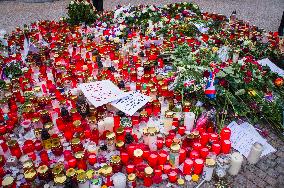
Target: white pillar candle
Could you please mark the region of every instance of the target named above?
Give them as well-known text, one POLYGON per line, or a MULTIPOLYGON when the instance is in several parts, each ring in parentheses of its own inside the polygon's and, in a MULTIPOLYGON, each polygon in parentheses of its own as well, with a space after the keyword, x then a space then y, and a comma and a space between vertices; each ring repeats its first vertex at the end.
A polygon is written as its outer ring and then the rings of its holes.
POLYGON ((149 143, 149 135, 147 127, 146 126, 143 130, 143 140, 145 145, 148 145, 149 143))
POLYGON ((144 74, 144 68, 142 67, 138 67, 137 70, 137 78, 140 79, 141 79, 144 74))
POLYGON ((114 118, 112 117, 106 117, 104 120, 105 131, 106 130, 113 131, 114 123, 114 118))
POLYGON ((205 165, 203 171, 203 179, 207 181, 211 181, 213 174, 213 173, 216 163, 215 159, 211 158, 207 158, 209 159, 206 159, 205 165))
POLYGON ((193 129, 195 118, 195 114, 192 112, 185 112, 184 115, 184 124, 186 128, 186 131, 191 131, 193 129))
POLYGON ((120 172, 117 172, 119 173, 115 173, 112 177, 112 181, 113 181, 114 188, 126 188, 126 175, 120 172))
POLYGON ((168 134, 171 129, 172 129, 173 117, 173 113, 171 112, 167 112, 165 115, 164 119, 163 117, 164 129, 164 133, 167 134, 168 134))
POLYGON ((149 135, 148 139, 148 143, 150 151, 157 151, 157 129, 154 127, 149 127, 148 130, 149 135))
POLYGON ((248 156, 247 159, 250 164, 256 164, 259 160, 263 150, 263 145, 259 143, 255 142, 257 143, 254 143, 248 156))
POLYGON ((242 154, 239 153, 239 152, 235 152, 231 154, 231 162, 230 167, 228 171, 229 174, 233 176, 237 175, 240 169, 241 169, 242 161, 243 163, 243 158, 242 154))
POLYGON ((104 120, 102 120, 98 122, 98 130, 100 135, 102 135, 105 130, 105 124, 104 120))

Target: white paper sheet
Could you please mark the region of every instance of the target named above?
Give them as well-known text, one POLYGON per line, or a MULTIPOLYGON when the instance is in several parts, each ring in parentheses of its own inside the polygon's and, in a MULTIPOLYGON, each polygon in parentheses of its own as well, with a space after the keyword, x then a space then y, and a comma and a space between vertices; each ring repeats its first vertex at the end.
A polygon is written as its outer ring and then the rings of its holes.
POLYGON ((126 95, 127 94, 122 91, 115 85, 109 80, 102 80, 104 81, 99 81, 95 82, 87 83, 80 84, 79 87, 82 91, 88 100, 96 107, 101 106, 108 103, 122 98, 126 96, 126 95))
POLYGON ((144 95, 138 92, 130 91, 132 92, 127 92, 127 96, 123 98, 116 101, 112 102, 112 105, 123 112, 131 116, 139 109, 145 105, 146 103, 150 101, 151 97, 144 95))
POLYGON ((283 77, 284 75, 284 71, 273 63, 267 58, 260 60, 258 60, 258 63, 263 66, 267 66, 266 65, 272 70, 270 71, 277 73, 278 75, 283 77))
POLYGON ((234 121, 227 126, 231 129, 231 139, 232 147, 237 150, 243 155, 246 157, 248 157, 250 151, 253 144, 257 142, 261 143, 262 144, 264 148, 261 157, 262 157, 276 151, 267 141, 267 140, 262 137, 255 129, 253 126, 246 122, 239 125, 234 121))

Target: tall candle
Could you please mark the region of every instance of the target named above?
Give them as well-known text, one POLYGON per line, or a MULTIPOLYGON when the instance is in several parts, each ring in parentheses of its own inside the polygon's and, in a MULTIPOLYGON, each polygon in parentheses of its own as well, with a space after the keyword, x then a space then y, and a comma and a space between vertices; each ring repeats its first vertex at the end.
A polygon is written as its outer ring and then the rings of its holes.
POLYGON ((222 143, 222 148, 221 148, 223 153, 226 154, 228 154, 230 152, 231 148, 231 141, 229 140, 224 140, 222 143))
POLYGON ((251 148, 250 152, 247 158, 248 162, 251 164, 256 164, 258 162, 263 151, 263 145, 259 143, 256 142, 256 144, 255 142, 251 148))
POLYGON ((102 135, 105 130, 105 122, 102 120, 103 121, 99 121, 98 124, 98 130, 100 135, 102 135))
POLYGON ((205 166, 203 170, 203 179, 207 181, 210 181, 212 178, 214 169, 216 162, 214 159, 210 158, 208 158, 207 160, 206 158, 205 166))
POLYGON ((201 174, 201 173, 203 169, 204 164, 204 160, 202 159, 195 159, 194 162, 194 174, 201 174))
POLYGON ((184 115, 184 126, 185 126, 187 131, 191 131, 193 129, 195 118, 195 114, 192 112, 185 112, 184 115))
POLYGON ((106 117, 104 120, 104 124, 105 130, 113 131, 114 123, 114 118, 112 117, 106 117))
POLYGON ((231 162, 230 167, 228 171, 229 174, 234 176, 235 174, 236 176, 241 168, 241 166, 243 161, 243 157, 239 152, 235 152, 231 154, 231 162))
POLYGON ((148 130, 149 135, 148 137, 148 141, 149 147, 151 151, 156 151, 157 149, 157 129, 154 127, 149 127, 148 130))
POLYGON ((173 117, 173 113, 171 112, 167 112, 165 116, 163 121, 164 125, 164 133, 168 134, 169 132, 172 128, 173 117))
POLYGON ((220 135, 222 140, 230 140, 231 132, 232 131, 228 128, 226 127, 222 129, 220 135))

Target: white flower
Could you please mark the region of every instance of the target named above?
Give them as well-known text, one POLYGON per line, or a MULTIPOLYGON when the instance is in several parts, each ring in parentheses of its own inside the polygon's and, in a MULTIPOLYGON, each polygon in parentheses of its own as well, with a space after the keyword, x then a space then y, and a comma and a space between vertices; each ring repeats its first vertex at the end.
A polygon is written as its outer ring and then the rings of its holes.
POLYGON ((150 8, 150 10, 155 11, 155 7, 152 5, 148 8, 150 8))
POLYGON ((85 1, 84 2, 85 5, 89 5, 89 2, 85 1))
POLYGON ((168 7, 167 3, 165 6, 164 4, 164 8, 168 8, 168 7))
POLYGON ((120 41, 119 37, 116 37, 112 40, 116 43, 119 43, 120 41))
POLYGON ((120 25, 119 28, 121 32, 126 26, 124 25, 120 25))
POLYGON ((71 0, 70 5, 73 5, 74 3, 74 1, 72 1, 71 0))

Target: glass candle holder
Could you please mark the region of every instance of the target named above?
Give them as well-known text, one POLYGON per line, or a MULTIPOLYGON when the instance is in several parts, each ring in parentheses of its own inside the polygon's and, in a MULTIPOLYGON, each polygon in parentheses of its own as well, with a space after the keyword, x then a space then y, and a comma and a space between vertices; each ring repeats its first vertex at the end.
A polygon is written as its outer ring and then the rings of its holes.
POLYGON ((220 133, 221 140, 230 140, 231 132, 232 131, 228 128, 226 127, 222 129, 220 133))
POLYGON ((71 141, 71 148, 74 154, 75 153, 81 151, 85 150, 84 149, 80 139, 78 138, 73 138, 71 141))
POLYGON ((87 170, 87 164, 85 159, 84 158, 84 152, 80 151, 79 151, 75 153, 75 157, 77 161, 77 167, 78 169, 87 170))
POLYGON ((135 169, 135 165, 131 164, 128 164, 126 167, 126 173, 129 174, 134 173, 135 169))
POLYGON ((189 159, 187 159, 184 161, 183 172, 184 175, 190 175, 192 172, 193 165, 193 161, 192 160, 188 158, 189 159))
POLYGON ((137 186, 136 179, 136 175, 133 173, 132 173, 128 175, 127 180, 128 180, 127 185, 129 188, 135 188, 137 186))
POLYGON ((47 165, 42 165, 38 167, 37 170, 38 178, 41 180, 48 180, 49 178, 49 169, 47 165))
POLYGON ((158 159, 158 155, 154 153, 150 154, 150 155, 148 159, 148 164, 153 168, 155 168, 156 164, 157 166, 158 159))
POLYGON ((204 160, 202 159, 195 159, 194 162, 194 169, 193 173, 198 175, 202 173, 204 165, 204 160))
POLYGON ((67 160, 68 167, 71 168, 75 168, 77 164, 76 158, 74 158, 73 156, 71 157, 67 160))
POLYGON ((135 149, 134 152, 133 157, 134 155, 133 162, 135 164, 137 164, 142 163, 143 159, 142 154, 143 156, 143 151, 140 149, 135 149))
POLYGON ((221 150, 221 145, 218 143, 213 143, 212 146, 211 151, 212 149, 212 153, 213 152, 217 155, 219 155, 221 150))
POLYGON ((177 168, 179 165, 179 157, 180 145, 176 143, 173 143, 170 148, 169 161, 172 166, 172 167, 177 168))
POLYGON ((208 156, 209 152, 209 149, 207 148, 202 148, 200 151, 200 157, 204 159, 208 156))
POLYGON ((110 160, 112 168, 114 173, 120 172, 122 171, 122 167, 121 160, 120 156, 116 155, 115 155, 111 157, 111 162, 110 160))
POLYGON ((229 140, 223 140, 222 143, 222 148, 221 146, 222 153, 226 154, 230 153, 231 147, 231 141, 229 140))
POLYGON ((158 157, 158 164, 160 165, 164 165, 167 161, 168 153, 165 151, 163 150, 159 152, 158 157))
POLYGON ((178 175, 176 171, 175 170, 171 170, 168 175, 169 181, 169 182, 174 183, 176 183, 178 178, 178 175))
POLYGON ((7 144, 10 150, 11 155, 17 157, 18 159, 22 156, 22 152, 17 141, 15 140, 9 140, 7 144))
POLYGON ((63 147, 61 143, 59 138, 55 138, 53 139, 52 140, 52 145, 51 149, 52 153, 56 156, 61 156, 63 152, 63 147))
POLYGON ((186 150, 182 148, 181 148, 179 152, 179 164, 181 164, 185 161, 186 157, 186 150))
POLYGON ((144 186, 147 187, 151 187, 153 183, 152 179, 153 173, 154 172, 152 168, 150 167, 146 167, 144 170, 145 175, 144 180, 144 186))
POLYGON ((123 164, 127 164, 128 163, 129 157, 128 153, 124 152, 121 152, 120 156, 121 158, 121 160, 123 164))
POLYGON ((93 166, 97 161, 96 155, 94 154, 90 154, 88 157, 88 163, 93 166))

